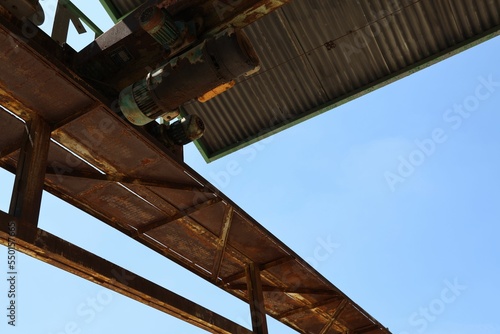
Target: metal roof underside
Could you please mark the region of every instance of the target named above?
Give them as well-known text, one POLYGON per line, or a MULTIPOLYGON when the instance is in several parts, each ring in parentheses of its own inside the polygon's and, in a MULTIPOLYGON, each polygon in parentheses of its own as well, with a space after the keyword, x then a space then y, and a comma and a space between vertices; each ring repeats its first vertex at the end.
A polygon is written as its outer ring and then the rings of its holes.
MULTIPOLYGON (((184 112, 200 115, 207 125, 206 135, 196 143, 206 160, 212 161, 272 134, 326 111, 475 45, 498 34, 500 26, 500 0, 328 0, 293 1, 245 28, 262 61, 262 70, 252 77, 240 80, 235 87, 206 103, 194 101, 184 106, 184 112)), ((143 1, 131 0, 108 0, 124 14, 143 1)))
POLYGON ((262 68, 259 73, 245 80, 240 80, 234 88, 205 103, 193 102, 185 106, 186 112, 201 115, 207 125, 207 132, 198 143, 198 147, 207 161, 214 160, 263 138, 328 110, 430 65, 498 34, 500 27, 500 0, 420 0, 416 1, 402 0, 341 0, 333 1, 315 0, 303 1, 293 0, 288 4, 245 28, 262 62, 262 68))

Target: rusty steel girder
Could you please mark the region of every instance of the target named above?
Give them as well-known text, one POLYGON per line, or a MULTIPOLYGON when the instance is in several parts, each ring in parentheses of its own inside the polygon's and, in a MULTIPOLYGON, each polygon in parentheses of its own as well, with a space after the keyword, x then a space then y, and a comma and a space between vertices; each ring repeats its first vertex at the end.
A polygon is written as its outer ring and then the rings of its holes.
MULTIPOLYGON (((0 103, 25 121, 41 118, 51 127, 48 157, 40 149, 40 161, 34 169, 48 191, 100 220, 225 291, 255 307, 253 313, 267 314, 302 333, 317 332, 345 332, 378 334, 390 332, 226 196, 147 134, 118 116, 111 100, 72 71, 71 53, 66 51, 40 31, 30 37, 22 35, 22 21, 5 12, 2 6, 0 10, 0 61, 7 66, 0 71, 0 103), (43 161, 47 164, 48 172, 43 175, 43 161)), ((42 230, 26 224, 36 214, 33 210, 29 216, 0 213, 0 244, 8 244, 10 235, 6 225, 13 223, 18 227, 17 240, 20 250, 32 256, 126 295, 215 333, 245 333, 249 331, 190 302, 138 277, 133 284, 127 285, 112 278, 112 271, 122 269, 42 230)), ((0 157, 0 166, 13 172, 22 170, 19 152, 9 142, 19 142, 25 131, 24 123, 2 109, 0 119, 7 119, 13 127, 0 136, 0 150, 6 154, 0 157)), ((39 184, 34 190, 19 190, 25 194, 32 193, 31 203, 38 201, 39 184)), ((42 127, 40 147, 47 143, 47 128, 42 127)), ((255 331, 265 332, 265 326, 256 324, 255 331)), ((19 196, 19 205, 29 202, 19 196)), ((28 165, 37 158, 25 159, 28 165)), ((41 131, 33 125, 31 132, 41 131)))

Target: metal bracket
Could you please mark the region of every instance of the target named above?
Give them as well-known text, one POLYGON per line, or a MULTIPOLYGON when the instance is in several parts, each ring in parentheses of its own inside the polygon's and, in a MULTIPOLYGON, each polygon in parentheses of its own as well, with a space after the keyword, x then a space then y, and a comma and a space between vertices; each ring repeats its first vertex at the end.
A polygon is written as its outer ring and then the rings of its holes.
POLYGON ((80 35, 87 32, 83 24, 84 23, 94 32, 96 38, 102 34, 102 30, 69 0, 58 0, 52 33, 52 38, 60 44, 62 45, 67 42, 67 37, 68 35, 70 20, 80 35))

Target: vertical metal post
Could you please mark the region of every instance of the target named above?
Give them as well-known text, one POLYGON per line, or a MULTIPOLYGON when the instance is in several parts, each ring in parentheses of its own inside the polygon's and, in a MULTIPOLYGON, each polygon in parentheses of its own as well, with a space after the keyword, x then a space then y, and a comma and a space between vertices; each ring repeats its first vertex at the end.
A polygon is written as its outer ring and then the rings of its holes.
POLYGON ((261 279, 259 266, 254 263, 247 264, 246 270, 248 294, 252 320, 253 332, 257 334, 268 334, 267 322, 266 317, 261 279))
POLYGON ((79 19, 81 18, 69 9, 77 8, 69 1, 63 1, 59 0, 57 5, 56 10, 53 26, 51 37, 61 45, 66 44, 69 28, 70 22, 72 23, 79 34, 85 33, 87 31, 79 19))
MULTIPOLYGON (((26 124, 26 134, 19 155, 13 192, 10 205, 9 213, 32 226, 34 232, 37 226, 41 204, 42 193, 43 189, 51 131, 49 124, 39 117, 34 117, 30 122, 26 124)), ((28 233, 31 231, 24 231, 28 233)))

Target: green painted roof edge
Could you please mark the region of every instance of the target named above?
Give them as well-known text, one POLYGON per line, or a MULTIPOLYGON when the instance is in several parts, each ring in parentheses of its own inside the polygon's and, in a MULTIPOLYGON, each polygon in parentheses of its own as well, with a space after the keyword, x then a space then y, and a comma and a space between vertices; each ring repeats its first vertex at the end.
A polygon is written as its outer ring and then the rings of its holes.
POLYGON ((227 147, 222 150, 212 153, 207 152, 206 147, 198 141, 194 143, 207 163, 212 162, 268 137, 280 132, 341 105, 385 86, 405 77, 469 49, 488 40, 500 35, 500 26, 496 26, 484 32, 424 59, 412 65, 373 82, 368 85, 353 91, 348 94, 328 102, 312 109, 306 113, 286 123, 282 123, 276 127, 266 129, 256 136, 250 137, 245 141, 227 147))
POLYGON ((114 23, 117 23, 120 19, 122 16, 120 12, 113 3, 109 0, 99 0, 101 4, 107 13, 114 23))

